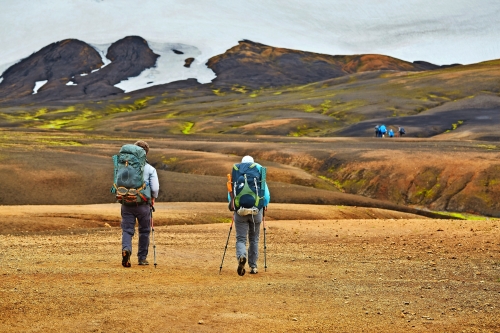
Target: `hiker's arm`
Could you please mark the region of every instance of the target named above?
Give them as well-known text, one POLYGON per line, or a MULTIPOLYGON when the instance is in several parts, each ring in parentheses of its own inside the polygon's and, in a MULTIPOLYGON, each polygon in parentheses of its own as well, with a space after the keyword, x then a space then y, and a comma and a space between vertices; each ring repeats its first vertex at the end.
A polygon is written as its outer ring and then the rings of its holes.
MULTIPOLYGON (((264 206, 267 207, 270 202, 271 197, 270 196, 270 192, 266 181, 264 189, 264 206)), ((256 163, 258 169, 260 173, 262 169, 262 166, 260 164, 256 163)))
POLYGON ((270 192, 268 188, 267 183, 265 184, 264 193, 264 206, 267 207, 270 202, 271 196, 270 197, 270 192))
POLYGON ((156 170, 152 167, 151 166, 152 171, 150 174, 149 179, 149 183, 151 191, 152 199, 154 199, 158 197, 159 187, 159 182, 156 170))

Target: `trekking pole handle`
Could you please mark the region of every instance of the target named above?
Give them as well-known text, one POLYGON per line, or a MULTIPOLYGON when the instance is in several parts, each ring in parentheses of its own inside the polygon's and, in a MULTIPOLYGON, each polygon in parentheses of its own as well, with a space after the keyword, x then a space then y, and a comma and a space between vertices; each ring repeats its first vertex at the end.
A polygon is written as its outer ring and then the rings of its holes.
POLYGON ((231 174, 227 174, 228 181, 227 182, 227 189, 229 193, 232 193, 232 179, 231 174))

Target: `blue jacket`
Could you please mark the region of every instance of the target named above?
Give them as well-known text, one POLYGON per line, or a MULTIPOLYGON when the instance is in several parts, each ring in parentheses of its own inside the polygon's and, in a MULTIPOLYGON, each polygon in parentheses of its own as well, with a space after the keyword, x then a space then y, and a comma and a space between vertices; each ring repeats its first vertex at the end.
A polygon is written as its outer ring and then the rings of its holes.
MULTIPOLYGON (((267 207, 270 202, 270 192, 267 185, 267 181, 264 186, 264 207, 267 207)), ((257 163, 253 163, 254 164, 259 171, 259 173, 261 173, 262 167, 261 165, 257 163)), ((231 198, 229 192, 228 195, 228 202, 231 202, 231 198)), ((249 163, 247 164, 253 164, 251 163, 249 163)), ((243 162, 242 164, 244 164, 243 162)))

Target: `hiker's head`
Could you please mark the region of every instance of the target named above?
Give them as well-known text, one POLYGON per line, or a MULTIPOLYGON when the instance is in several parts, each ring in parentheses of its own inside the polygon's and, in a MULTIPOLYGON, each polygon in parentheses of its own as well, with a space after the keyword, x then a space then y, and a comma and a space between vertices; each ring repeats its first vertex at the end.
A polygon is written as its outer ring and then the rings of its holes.
POLYGON ((134 143, 134 144, 144 149, 146 153, 147 154, 148 154, 149 148, 149 146, 147 142, 140 140, 134 143))
POLYGON ((254 163, 254 161, 253 157, 252 157, 248 155, 247 155, 243 157, 241 163, 254 163))

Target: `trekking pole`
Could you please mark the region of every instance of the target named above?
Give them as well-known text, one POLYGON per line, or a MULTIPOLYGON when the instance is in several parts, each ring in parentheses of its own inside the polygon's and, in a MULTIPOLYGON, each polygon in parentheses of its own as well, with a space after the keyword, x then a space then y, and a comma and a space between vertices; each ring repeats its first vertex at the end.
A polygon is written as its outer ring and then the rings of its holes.
POLYGON ((232 213, 233 213, 232 220, 227 239, 222 259, 220 267, 219 274, 221 274, 221 272, 225 255, 227 249, 230 236, 234 222, 234 195, 232 191, 232 178, 231 174, 227 174, 228 181, 227 184, 228 193, 229 193, 231 200, 231 205, 233 210, 232 213))
POLYGON ((229 240, 233 225, 234 221, 234 214, 233 212, 233 216, 231 224, 228 235, 224 251, 220 267, 219 274, 221 274, 221 271, 222 269, 225 256, 228 245, 229 240))
MULTIPOLYGON (((263 217, 262 222, 263 220, 264 240, 264 266, 266 272, 267 270, 267 253, 266 234, 265 213, 267 210, 267 206, 263 207, 263 217)), ((265 190, 267 186, 266 182, 267 174, 267 170, 265 167, 261 167, 261 188, 263 192, 261 196, 265 196, 265 190)))
POLYGON ((266 238, 266 231, 265 216, 265 212, 267 209, 267 207, 264 207, 263 210, 263 221, 264 239, 264 263, 265 273, 267 270, 267 256, 266 249, 267 251, 266 238))
POLYGON ((155 269, 157 267, 156 256, 156 247, 154 237, 154 226, 153 217, 153 213, 155 210, 154 206, 152 204, 151 206, 151 211, 150 209, 151 217, 151 225, 152 235, 153 247, 154 261, 154 265, 155 269))

